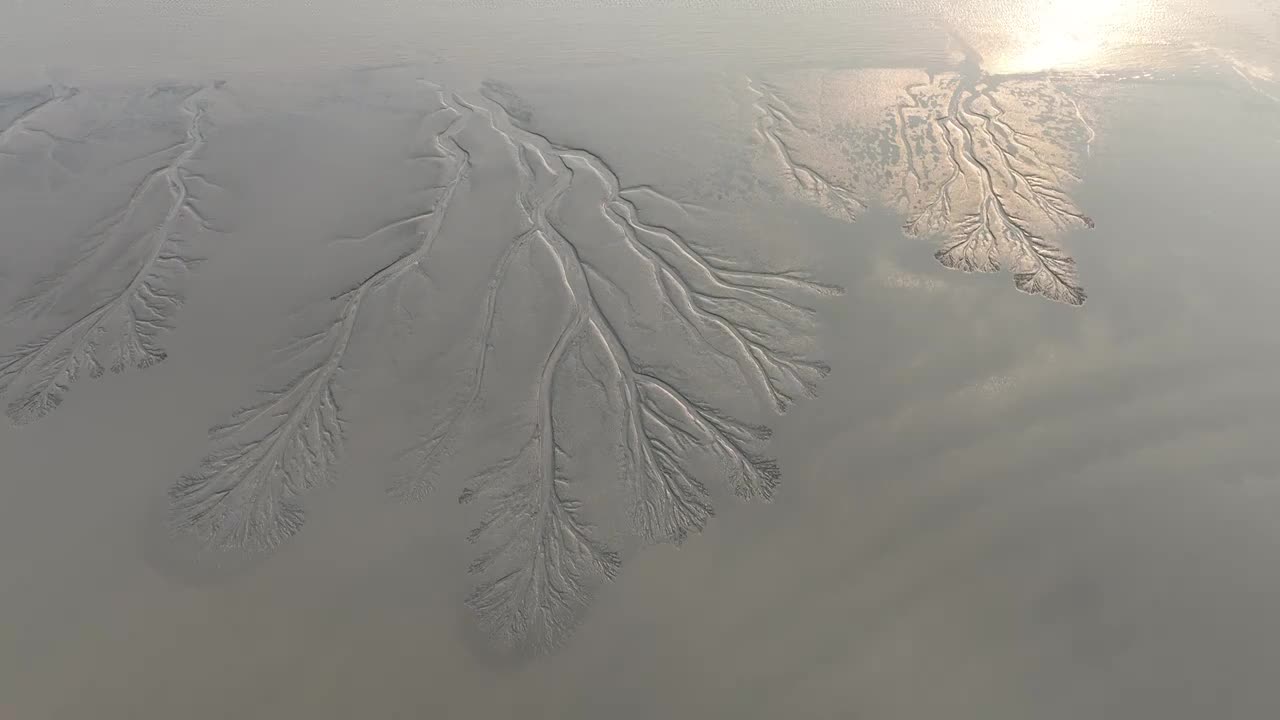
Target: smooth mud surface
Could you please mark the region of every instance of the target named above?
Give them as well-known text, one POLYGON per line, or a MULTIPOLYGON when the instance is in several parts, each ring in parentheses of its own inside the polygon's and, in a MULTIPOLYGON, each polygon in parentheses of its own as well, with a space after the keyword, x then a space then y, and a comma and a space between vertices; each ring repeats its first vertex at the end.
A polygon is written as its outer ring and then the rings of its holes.
POLYGON ((0 15, 0 716, 19 718, 532 718, 771 717, 1149 718, 1272 717, 1279 709, 1280 626, 1271 620, 1280 595, 1279 327, 1273 318, 1280 169, 1280 7, 1274 2, 839 2, 409 3, 174 3, 133 0, 112 5, 10 3, 0 15))

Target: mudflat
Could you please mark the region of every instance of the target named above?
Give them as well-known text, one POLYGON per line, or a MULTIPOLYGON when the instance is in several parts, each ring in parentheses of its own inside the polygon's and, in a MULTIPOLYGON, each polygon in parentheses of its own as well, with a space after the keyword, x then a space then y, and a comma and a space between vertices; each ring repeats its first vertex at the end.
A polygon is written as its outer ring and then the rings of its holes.
POLYGON ((18 2, 0 12, 0 716, 20 718, 745 717, 1181 718, 1274 716, 1280 704, 1271 669, 1280 664, 1279 529, 1280 331, 1273 317, 1280 149, 1280 6, 1275 1, 990 2, 572 2, 174 3, 133 0, 108 6, 18 2))

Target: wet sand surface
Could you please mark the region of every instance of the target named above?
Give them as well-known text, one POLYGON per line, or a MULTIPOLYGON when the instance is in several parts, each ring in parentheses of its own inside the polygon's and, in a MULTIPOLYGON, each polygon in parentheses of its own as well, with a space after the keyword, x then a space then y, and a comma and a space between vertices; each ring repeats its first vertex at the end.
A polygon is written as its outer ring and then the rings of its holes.
POLYGON ((0 714, 17 718, 430 717, 1271 717, 1277 710, 1279 551, 1280 330, 1273 317, 1280 156, 1280 7, 1273 2, 879 2, 371 3, 357 11, 287 0, 272 5, 130 1, 115 7, 14 2, 0 18, 0 609, 0 714))

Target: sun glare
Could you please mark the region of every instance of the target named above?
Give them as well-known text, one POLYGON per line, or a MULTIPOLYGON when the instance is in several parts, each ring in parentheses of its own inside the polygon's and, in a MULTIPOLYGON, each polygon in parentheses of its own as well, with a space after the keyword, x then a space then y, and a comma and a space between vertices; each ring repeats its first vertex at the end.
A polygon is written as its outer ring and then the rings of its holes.
POLYGON ((1150 0, 1127 2, 1112 0, 1045 0, 1028 6, 1023 41, 1013 43, 1007 55, 993 61, 993 71, 1007 73, 1037 72, 1047 70, 1077 68, 1092 64, 1108 46, 1114 46, 1119 37, 1130 35, 1150 4, 1150 0))

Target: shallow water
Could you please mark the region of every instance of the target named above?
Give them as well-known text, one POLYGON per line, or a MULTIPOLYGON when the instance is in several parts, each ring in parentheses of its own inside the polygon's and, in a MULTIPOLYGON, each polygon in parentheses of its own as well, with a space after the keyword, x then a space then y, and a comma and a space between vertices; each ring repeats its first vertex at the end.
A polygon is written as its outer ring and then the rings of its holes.
POLYGON ((0 715, 24 718, 479 717, 1271 717, 1280 705, 1271 675, 1278 656, 1280 463, 1273 209, 1280 195, 1280 7, 1274 2, 679 2, 419 3, 186 3, 133 0, 115 4, 11 2, 0 14, 0 391, 7 417, 0 427, 0 715))

